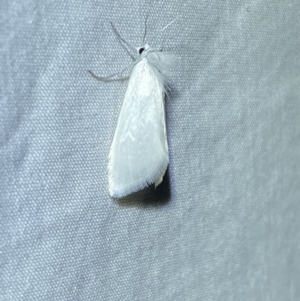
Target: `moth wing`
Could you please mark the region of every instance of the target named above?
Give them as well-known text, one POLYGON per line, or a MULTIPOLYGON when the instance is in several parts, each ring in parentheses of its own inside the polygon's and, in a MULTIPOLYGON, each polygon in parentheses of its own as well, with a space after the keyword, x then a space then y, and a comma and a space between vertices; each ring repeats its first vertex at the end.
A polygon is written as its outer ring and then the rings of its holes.
POLYGON ((165 119, 164 96, 164 91, 162 78, 157 75, 157 71, 149 63, 145 57, 133 69, 120 113, 109 156, 108 174, 109 182, 109 190, 112 197, 120 198, 139 190, 153 183, 157 185, 161 182, 169 161, 165 119))

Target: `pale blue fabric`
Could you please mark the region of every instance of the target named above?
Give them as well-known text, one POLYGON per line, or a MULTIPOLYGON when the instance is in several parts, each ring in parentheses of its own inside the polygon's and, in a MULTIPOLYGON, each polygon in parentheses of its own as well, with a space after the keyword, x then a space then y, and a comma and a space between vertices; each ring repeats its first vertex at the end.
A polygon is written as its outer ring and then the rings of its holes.
POLYGON ((1 2, 0 49, 1 54, 0 169, 0 301, 124 300, 244 300, 300 300, 300 44, 299 1, 176 1, 62 1, 13 0, 1 2), (176 21, 150 44, 175 53, 180 59, 172 78, 173 91, 166 103, 168 136, 170 152, 169 172, 163 184, 156 190, 152 187, 119 202, 110 199, 107 186, 107 157, 127 82, 98 83, 87 72, 88 68, 101 76, 117 72, 130 64, 131 60, 118 43, 109 23, 113 22, 123 38, 136 47, 141 46, 145 20, 148 15, 147 36, 151 37, 177 16, 176 21))

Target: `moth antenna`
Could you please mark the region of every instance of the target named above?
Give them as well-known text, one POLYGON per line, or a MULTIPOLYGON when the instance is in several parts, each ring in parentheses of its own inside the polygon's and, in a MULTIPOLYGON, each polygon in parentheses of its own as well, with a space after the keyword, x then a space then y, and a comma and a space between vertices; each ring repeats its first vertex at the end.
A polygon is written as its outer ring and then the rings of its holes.
POLYGON ((143 46, 145 42, 145 38, 147 33, 147 22, 149 15, 150 14, 148 14, 145 19, 144 28, 144 33, 142 43, 143 46))
POLYGON ((122 48, 125 50, 132 60, 133 61, 135 61, 136 58, 132 55, 129 51, 121 42, 122 41, 124 43, 135 52, 136 52, 136 49, 131 45, 124 39, 123 39, 119 33, 116 29, 113 23, 111 21, 110 23, 115 34, 118 39, 118 41, 122 48))
MULTIPOLYGON (((161 33, 166 29, 179 18, 177 17, 169 23, 162 29, 157 31, 153 36, 155 39, 153 41, 153 45, 155 41, 159 34, 161 33)), ((150 40, 151 42, 151 39, 150 40)))

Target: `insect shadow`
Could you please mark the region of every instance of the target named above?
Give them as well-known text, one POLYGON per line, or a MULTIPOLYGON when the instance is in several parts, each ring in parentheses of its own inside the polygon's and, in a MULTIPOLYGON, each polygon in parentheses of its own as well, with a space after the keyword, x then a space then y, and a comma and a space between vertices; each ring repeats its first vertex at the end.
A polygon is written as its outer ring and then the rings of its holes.
POLYGON ((144 208, 164 206, 170 201, 171 195, 170 186, 169 169, 167 169, 162 182, 155 189, 155 185, 151 185, 147 187, 142 190, 138 191, 120 199, 113 199, 115 203, 121 206, 126 207, 139 207, 144 208))

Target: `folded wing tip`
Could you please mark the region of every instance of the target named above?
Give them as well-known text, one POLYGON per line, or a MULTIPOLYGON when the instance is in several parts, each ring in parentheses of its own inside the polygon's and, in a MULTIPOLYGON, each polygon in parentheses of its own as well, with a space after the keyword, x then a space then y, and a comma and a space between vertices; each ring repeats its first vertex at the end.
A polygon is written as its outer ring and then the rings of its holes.
POLYGON ((154 172, 149 173, 146 177, 142 178, 137 181, 128 183, 116 183, 113 178, 114 177, 109 177, 109 193, 112 198, 117 198, 115 199, 123 198, 133 193, 143 189, 152 184, 155 184, 155 188, 156 187, 162 182, 164 174, 165 174, 169 162, 168 157, 153 171, 154 172))

